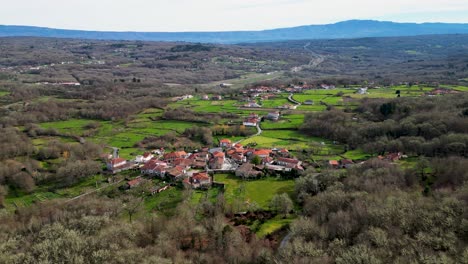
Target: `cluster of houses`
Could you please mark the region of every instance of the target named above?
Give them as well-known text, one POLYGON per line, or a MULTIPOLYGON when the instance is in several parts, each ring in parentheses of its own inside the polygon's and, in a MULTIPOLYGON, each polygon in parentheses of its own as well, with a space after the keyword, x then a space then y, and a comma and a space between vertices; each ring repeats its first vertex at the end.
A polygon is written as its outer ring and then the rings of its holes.
MULTIPOLYGON (((273 173, 278 172, 287 173, 294 170, 299 171, 304 170, 301 161, 292 157, 287 149, 257 149, 249 147, 245 147, 238 143, 234 143, 227 139, 220 139, 218 147, 210 149, 204 148, 198 152, 190 153, 183 151, 177 151, 169 152, 159 151, 155 153, 148 152, 137 156, 132 162, 119 157, 114 157, 108 160, 107 165, 108 171, 114 173, 130 169, 139 169, 142 175, 150 177, 156 177, 165 179, 171 182, 181 181, 185 186, 194 188, 207 187, 212 184, 212 178, 209 173, 216 171, 234 173, 241 178, 256 178, 262 176, 266 173, 273 173)), ((141 177, 137 178, 127 182, 127 187, 132 188, 141 184, 145 180, 141 177)), ((153 190, 152 193, 159 191, 153 190)))
MULTIPOLYGON (((107 166, 108 170, 114 173, 128 169, 139 169, 142 175, 149 177, 157 177, 172 182, 181 182, 188 188, 209 188, 213 183, 212 174, 217 172, 228 173, 233 173, 238 177, 245 179, 255 179, 270 174, 300 172, 304 170, 302 161, 293 157, 287 149, 283 148, 274 148, 270 149, 266 148, 258 149, 250 147, 246 147, 238 143, 234 143, 228 139, 220 139, 218 147, 210 149, 205 148, 198 152, 190 153, 183 151, 176 151, 165 153, 159 150, 152 153, 148 152, 142 155, 136 156, 135 160, 129 161, 122 158, 116 157, 109 159, 107 166)), ((342 159, 340 160, 328 160, 328 167, 332 169, 348 169, 357 164, 352 159, 342 159)), ((396 152, 376 157, 382 161, 395 162, 405 157, 402 153, 396 152)), ((140 185, 147 180, 141 176, 127 182, 125 187, 130 189, 140 185)), ((152 195, 170 188, 169 183, 168 185, 154 187, 150 190, 152 195)))

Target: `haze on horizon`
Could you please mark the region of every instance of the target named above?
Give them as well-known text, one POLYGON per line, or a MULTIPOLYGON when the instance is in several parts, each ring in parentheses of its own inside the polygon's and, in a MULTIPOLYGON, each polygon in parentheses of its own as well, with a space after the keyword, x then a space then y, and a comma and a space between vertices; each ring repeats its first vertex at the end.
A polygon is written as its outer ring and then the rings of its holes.
POLYGON ((66 29, 112 31, 206 31, 258 30, 316 24, 324 24, 353 19, 370 19, 400 22, 435 22, 468 23, 468 1, 464 0, 394 0, 390 2, 381 0, 330 0, 326 1, 288 0, 175 0, 168 2, 161 0, 86 0, 74 1, 52 0, 22 0, 4 1, 0 14, 0 24, 7 25, 18 25, 37 26, 66 29))

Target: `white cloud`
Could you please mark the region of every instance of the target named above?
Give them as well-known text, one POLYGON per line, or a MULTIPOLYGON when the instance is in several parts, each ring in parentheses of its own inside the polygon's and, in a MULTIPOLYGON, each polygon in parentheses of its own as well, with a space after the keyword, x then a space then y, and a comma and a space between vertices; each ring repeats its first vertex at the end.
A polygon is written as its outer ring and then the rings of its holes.
POLYGON ((31 25, 65 28, 97 30, 166 31, 184 31, 241 30, 251 30, 314 24, 321 24, 350 19, 382 19, 413 22, 431 21, 452 22, 468 22, 468 15, 464 16, 460 13, 468 13, 468 1, 464 0, 394 0, 390 1, 376 0, 328 0, 324 1, 308 0, 169 0, 75 0, 71 1, 61 0, 0 0, 2 8, 0 10, 0 24, 8 24, 31 25), (458 15, 453 17, 455 11, 458 15))

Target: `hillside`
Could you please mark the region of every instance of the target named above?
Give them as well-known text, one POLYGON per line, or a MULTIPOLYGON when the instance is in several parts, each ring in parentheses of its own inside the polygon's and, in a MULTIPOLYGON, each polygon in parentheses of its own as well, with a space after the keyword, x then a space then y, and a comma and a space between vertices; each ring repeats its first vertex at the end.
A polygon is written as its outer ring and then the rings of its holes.
POLYGON ((411 36, 437 34, 464 34, 468 33, 468 24, 434 23, 403 23, 385 22, 369 20, 350 20, 333 24, 319 25, 309 25, 296 27, 275 29, 258 31, 238 31, 216 32, 114 32, 71 30, 25 26, 0 26, 0 36, 24 36, 70 38, 112 40, 131 40, 154 41, 177 41, 211 43, 231 43, 254 42, 277 41, 307 39, 328 39, 395 36, 411 36))
POLYGON ((466 82, 468 58, 468 35, 432 35, 427 36, 369 38, 325 40, 301 40, 281 42, 255 43, 238 45, 200 44, 188 44, 164 42, 79 40, 70 39, 17 37, 0 38, 0 48, 2 55, 0 59, 0 76, 15 77, 25 83, 60 82, 79 82, 83 84, 97 84, 130 81, 134 78, 140 79, 142 84, 154 86, 164 84, 179 85, 178 89, 169 89, 173 92, 181 92, 181 85, 191 85, 195 84, 213 87, 217 86, 222 82, 236 84, 234 88, 239 88, 250 82, 277 79, 305 78, 310 82, 345 82, 373 81, 380 84, 388 84, 402 82, 436 82, 456 84, 460 82, 466 82))
POLYGON ((0 263, 289 263, 293 264, 312 263, 468 263, 468 45, 468 34, 321 40, 299 40, 231 45, 170 42, 72 39, 35 37, 0 37, 0 263))

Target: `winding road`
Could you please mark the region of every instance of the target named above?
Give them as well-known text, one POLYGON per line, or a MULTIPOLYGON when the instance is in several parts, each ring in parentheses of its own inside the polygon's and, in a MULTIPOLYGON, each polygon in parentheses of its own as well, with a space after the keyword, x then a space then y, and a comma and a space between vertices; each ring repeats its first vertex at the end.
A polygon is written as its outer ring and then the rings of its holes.
POLYGON ((260 124, 261 123, 257 124, 256 129, 257 127, 257 133, 248 137, 247 137, 243 139, 237 140, 239 141, 234 142, 234 144, 238 144, 243 141, 247 139, 252 137, 261 135, 262 131, 261 127, 260 129, 260 124))
POLYGON ((314 68, 318 67, 321 63, 325 61, 325 56, 318 54, 310 49, 309 48, 310 44, 311 45, 310 41, 303 46, 303 49, 309 52, 312 56, 312 57, 308 64, 294 67, 290 70, 293 72, 298 72, 302 70, 304 68, 314 68))

